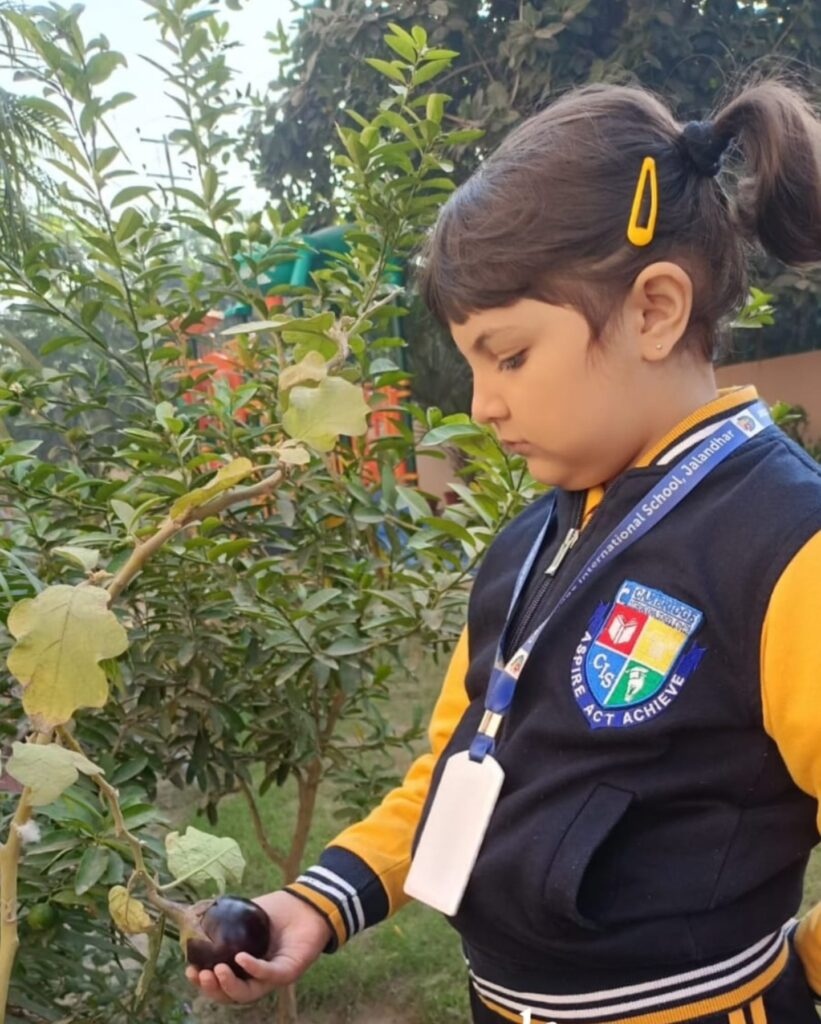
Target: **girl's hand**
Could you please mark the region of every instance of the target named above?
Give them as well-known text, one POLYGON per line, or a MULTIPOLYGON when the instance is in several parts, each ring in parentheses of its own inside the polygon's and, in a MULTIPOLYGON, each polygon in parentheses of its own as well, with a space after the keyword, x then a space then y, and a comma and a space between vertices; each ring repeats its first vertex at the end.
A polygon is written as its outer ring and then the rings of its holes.
POLYGON ((322 915, 303 901, 284 891, 276 891, 253 900, 266 911, 271 923, 272 948, 268 952, 269 959, 258 959, 246 953, 236 955, 236 963, 252 977, 248 980, 240 980, 227 964, 219 964, 212 970, 198 970, 189 964, 185 976, 209 998, 220 1003, 251 1003, 277 989, 295 982, 319 956, 331 937, 331 928, 322 915))

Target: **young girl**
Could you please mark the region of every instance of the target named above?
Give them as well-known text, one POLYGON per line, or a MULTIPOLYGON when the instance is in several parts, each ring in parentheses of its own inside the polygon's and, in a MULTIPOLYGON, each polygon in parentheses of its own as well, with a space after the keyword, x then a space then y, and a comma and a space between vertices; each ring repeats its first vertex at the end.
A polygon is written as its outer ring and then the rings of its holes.
POLYGON ((745 300, 747 244, 755 241, 790 265, 821 260, 821 126, 799 94, 780 84, 768 81, 746 89, 710 121, 679 124, 663 104, 643 90, 602 85, 573 92, 519 126, 445 206, 427 248, 421 291, 473 369, 473 415, 525 458, 533 476, 554 488, 505 529, 489 549, 471 592, 467 627, 454 653, 431 724, 431 750, 368 818, 343 832, 295 884, 258 900, 272 918, 276 946, 269 961, 237 956, 252 980, 240 982, 226 965, 188 976, 216 1001, 243 1003, 296 979, 316 957, 397 910, 411 893, 446 911, 462 939, 470 974, 473 1021, 488 1022, 803 1024, 817 1021, 812 990, 821 993, 821 909, 794 927, 808 855, 816 842, 821 775, 821 469, 771 424, 752 387, 717 393, 712 367, 721 327, 745 300))

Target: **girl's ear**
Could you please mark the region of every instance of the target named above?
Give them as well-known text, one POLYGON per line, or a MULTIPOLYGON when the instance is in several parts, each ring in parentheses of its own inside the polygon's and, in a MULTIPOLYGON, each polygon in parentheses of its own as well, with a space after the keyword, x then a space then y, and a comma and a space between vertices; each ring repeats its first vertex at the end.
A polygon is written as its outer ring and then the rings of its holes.
POLYGON ((692 307, 693 289, 691 278, 680 266, 672 262, 665 261, 650 264, 638 275, 625 301, 625 322, 631 324, 641 357, 647 361, 658 362, 668 357, 685 334, 689 321, 692 307))

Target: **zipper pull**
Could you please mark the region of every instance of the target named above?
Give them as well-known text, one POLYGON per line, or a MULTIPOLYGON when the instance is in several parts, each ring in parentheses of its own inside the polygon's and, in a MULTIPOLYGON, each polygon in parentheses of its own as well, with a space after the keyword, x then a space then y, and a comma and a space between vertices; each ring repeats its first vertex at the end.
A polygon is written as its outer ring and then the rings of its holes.
POLYGON ((545 575, 551 577, 555 575, 566 556, 575 544, 581 532, 575 528, 570 528, 567 533, 551 563, 545 571, 545 575))

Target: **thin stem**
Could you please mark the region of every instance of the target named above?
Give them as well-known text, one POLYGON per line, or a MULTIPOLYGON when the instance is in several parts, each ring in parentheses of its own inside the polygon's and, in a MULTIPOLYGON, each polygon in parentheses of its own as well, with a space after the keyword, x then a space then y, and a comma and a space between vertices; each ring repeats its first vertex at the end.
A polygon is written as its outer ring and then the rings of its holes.
MULTIPOLYGON (((32 811, 31 788, 25 787, 20 796, 6 841, 0 848, 0 1024, 5 1024, 11 975, 19 943, 17 910, 18 896, 18 872, 22 846, 21 828, 30 820, 32 811)), ((51 731, 36 734, 33 743, 41 745, 47 745, 51 739, 51 731)))
MULTIPOLYGON (((103 195, 99 174, 97 170, 97 157, 96 130, 92 127, 91 145, 90 149, 76 115, 74 105, 70 96, 64 93, 64 99, 72 120, 73 126, 91 170, 95 194, 113 250, 116 254, 115 264, 121 280, 132 325, 135 335, 135 341, 145 377, 145 384, 149 394, 153 394, 153 384, 146 354, 140 334, 139 320, 136 313, 131 289, 126 274, 111 216, 103 195)), ((85 70, 85 60, 84 55, 81 59, 85 70)))
POLYGON ((266 835, 260 812, 254 794, 246 781, 240 777, 240 787, 248 807, 257 840, 266 855, 284 874, 287 868, 286 856, 281 850, 271 844, 266 835))
POLYGON ((0 252, 0 265, 4 266, 11 276, 21 284, 26 292, 24 298, 30 301, 34 298, 48 308, 51 313, 67 322, 80 334, 86 337, 105 353, 107 358, 117 365, 124 374, 129 377, 142 388, 143 384, 142 378, 132 370, 127 361, 123 360, 117 353, 110 349, 106 342, 87 326, 75 318, 65 309, 56 304, 44 294, 36 293, 23 273, 6 257, 0 252))
MULTIPOLYGON (((145 863, 141 840, 128 830, 119 802, 119 792, 109 784, 101 774, 95 773, 90 776, 92 780, 104 795, 111 811, 115 826, 116 834, 127 842, 133 853, 135 866, 138 872, 147 878, 149 874, 145 863)), ((63 745, 85 756, 85 752, 81 746, 64 726, 59 726, 57 731, 63 745)))

